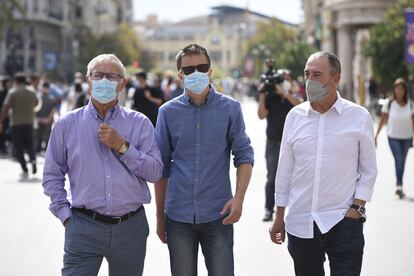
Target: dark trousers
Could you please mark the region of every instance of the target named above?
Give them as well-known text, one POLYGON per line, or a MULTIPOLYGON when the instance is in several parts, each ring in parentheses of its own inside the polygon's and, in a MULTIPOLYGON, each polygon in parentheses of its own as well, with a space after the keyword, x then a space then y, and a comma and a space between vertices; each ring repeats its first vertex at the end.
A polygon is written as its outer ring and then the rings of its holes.
POLYGON ((280 143, 267 142, 266 147, 266 153, 265 153, 267 168, 267 180, 265 188, 265 207, 267 211, 273 212, 275 203, 275 178, 278 165, 279 154, 280 150, 280 143))
POLYGON ((325 275, 324 268, 325 254, 328 255, 330 266, 331 276, 359 276, 361 269, 364 245, 363 224, 357 220, 348 218, 344 218, 330 230, 326 233, 322 235, 315 222, 314 225, 314 238, 310 239, 305 239, 294 236, 288 233, 288 250, 293 259, 296 276, 321 276, 325 275))
POLYGON ((15 155, 19 162, 23 171, 26 172, 28 171, 24 154, 25 150, 29 156, 31 162, 34 163, 36 159, 35 156, 33 142, 33 129, 32 125, 16 125, 11 127, 12 133, 12 138, 15 155))

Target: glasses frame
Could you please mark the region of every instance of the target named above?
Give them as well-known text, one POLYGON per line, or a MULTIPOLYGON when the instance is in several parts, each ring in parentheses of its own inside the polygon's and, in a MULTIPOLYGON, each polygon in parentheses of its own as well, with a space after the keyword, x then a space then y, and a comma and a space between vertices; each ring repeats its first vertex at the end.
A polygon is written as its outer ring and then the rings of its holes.
POLYGON ((206 73, 208 72, 210 68, 210 64, 206 63, 202 63, 204 64, 199 64, 195 66, 186 66, 181 68, 181 71, 185 74, 183 75, 187 75, 192 74, 197 68, 197 71, 202 73, 206 73))
POLYGON ((104 78, 104 76, 107 80, 111 81, 115 81, 120 82, 120 81, 125 78, 121 75, 117 73, 113 73, 113 72, 106 73, 99 71, 93 71, 89 76, 91 80, 100 80, 104 78), (100 78, 95 78, 93 75, 95 74, 102 74, 102 77, 100 78), (115 79, 111 77, 110 77, 110 75, 118 77, 115 79))

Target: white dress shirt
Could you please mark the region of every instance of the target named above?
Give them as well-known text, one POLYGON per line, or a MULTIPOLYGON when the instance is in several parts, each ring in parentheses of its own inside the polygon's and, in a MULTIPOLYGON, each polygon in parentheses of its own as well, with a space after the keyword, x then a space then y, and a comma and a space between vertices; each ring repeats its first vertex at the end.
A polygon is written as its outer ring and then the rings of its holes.
POLYGON ((286 231, 295 236, 302 238, 313 238, 313 222, 315 221, 322 233, 326 233, 343 218, 355 198, 367 201, 371 200, 377 172, 373 125, 371 118, 366 109, 340 97, 338 92, 338 99, 329 111, 322 114, 313 110, 308 101, 294 107, 287 116, 284 127, 276 179, 276 191, 275 195, 276 205, 282 207, 288 207, 288 213, 285 219, 286 231))

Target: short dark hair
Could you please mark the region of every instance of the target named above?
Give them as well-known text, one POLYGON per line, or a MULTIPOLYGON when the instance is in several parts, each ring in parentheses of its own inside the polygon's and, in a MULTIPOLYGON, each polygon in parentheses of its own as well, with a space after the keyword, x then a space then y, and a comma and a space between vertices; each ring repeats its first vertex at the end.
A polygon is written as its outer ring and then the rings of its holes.
POLYGON ((24 84, 28 83, 26 81, 26 75, 24 73, 20 72, 19 72, 17 73, 16 73, 14 77, 14 81, 18 84, 24 84))
POLYGON ((331 69, 331 73, 336 73, 341 74, 341 64, 338 58, 335 54, 325 51, 320 51, 310 55, 312 56, 319 57, 323 57, 327 58, 329 64, 331 69))
POLYGON ((145 80, 147 79, 147 73, 145 72, 139 72, 134 75, 137 77, 139 77, 145 80))
POLYGON ((207 49, 197 44, 189 44, 179 51, 176 57, 177 70, 179 71, 181 70, 182 62, 182 58, 183 56, 194 55, 204 55, 206 58, 210 67, 211 64, 210 57, 208 52, 207 49))
POLYGON ((44 88, 49 88, 50 86, 51 85, 47 82, 44 82, 42 86, 44 88))

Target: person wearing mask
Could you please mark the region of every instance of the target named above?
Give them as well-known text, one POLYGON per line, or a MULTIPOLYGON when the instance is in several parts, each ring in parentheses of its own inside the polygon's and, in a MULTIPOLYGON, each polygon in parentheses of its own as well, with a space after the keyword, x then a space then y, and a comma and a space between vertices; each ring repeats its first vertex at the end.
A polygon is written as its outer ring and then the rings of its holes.
POLYGON ((306 84, 307 101, 294 107, 287 115, 282 138, 278 169, 276 177, 276 217, 269 231, 272 242, 279 244, 284 243, 286 231, 288 238, 288 250, 294 262, 294 268, 296 276, 318 276, 325 275, 324 268, 325 255, 329 257, 331 275, 360 275, 364 249, 363 224, 366 220, 365 203, 371 200, 377 172, 373 125, 371 117, 366 109, 341 97, 337 89, 341 74, 341 65, 337 57, 332 53, 321 51, 310 55, 305 66, 304 73, 306 84), (285 208, 289 211, 285 218, 285 208))
POLYGON ((414 110, 412 101, 408 98, 408 91, 407 84, 403 78, 397 78, 393 85, 393 96, 384 103, 381 112, 381 117, 375 137, 375 142, 377 145, 377 139, 380 132, 384 125, 387 124, 387 133, 389 145, 395 161, 396 183, 396 195, 401 199, 405 197, 405 194, 403 190, 403 179, 407 155, 409 150, 413 146, 414 124, 414 110))
POLYGON ((57 120, 53 129, 46 153, 43 180, 44 193, 51 198, 50 210, 61 222, 65 228, 64 263, 61 275, 97 275, 104 257, 109 262, 109 275, 135 276, 143 274, 146 246, 149 229, 143 205, 150 202, 150 192, 146 181, 154 182, 159 180, 163 168, 152 124, 143 114, 122 107, 117 100, 118 94, 124 90, 126 69, 120 60, 113 54, 101 54, 92 59, 87 66, 87 79, 92 99, 86 106, 68 113, 57 120), (69 200, 65 185, 65 177, 68 176, 71 195, 69 200))
POLYGON ((163 97, 162 93, 159 89, 150 86, 147 82, 147 72, 140 72, 135 75, 138 81, 138 86, 135 91, 133 98, 133 102, 132 109, 140 112, 147 116, 151 121, 154 127, 156 126, 157 116, 159 108, 163 102, 163 97))
POLYGON ((25 180, 28 176, 28 172, 27 163, 24 154, 26 151, 29 156, 29 160, 32 166, 32 174, 36 174, 37 171, 36 160, 33 137, 33 125, 35 114, 34 110, 38 102, 35 91, 33 91, 30 87, 26 85, 26 75, 22 73, 17 73, 14 78, 15 86, 9 92, 4 102, 0 116, 0 133, 4 133, 4 123, 10 111, 10 120, 12 139, 15 156, 19 162, 22 169, 21 177, 25 180))
POLYGON ((233 226, 241 217, 244 198, 250 179, 254 160, 249 138, 245 132, 245 126, 240 105, 237 101, 218 92, 210 85, 211 68, 210 57, 206 49, 196 44, 189 44, 178 52, 176 59, 177 63, 178 77, 184 81, 184 93, 166 103, 160 108, 156 130, 156 135, 164 166, 163 177, 155 186, 155 192, 157 212, 157 233, 161 241, 168 244, 170 257, 171 275, 197 276, 198 248, 201 245, 209 275, 234 275, 233 240, 233 226), (230 153, 234 155, 233 162, 236 169, 236 190, 233 197, 229 175, 230 153))

